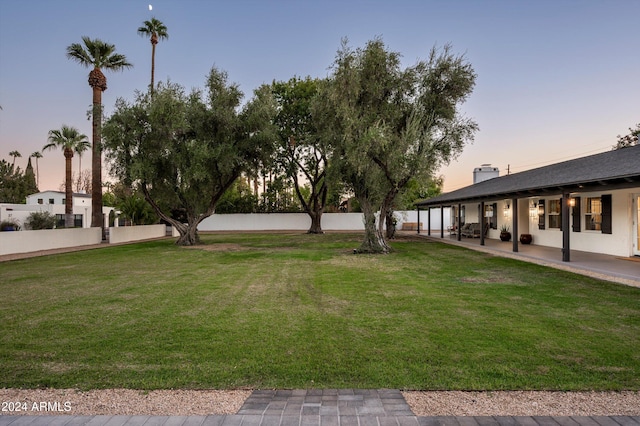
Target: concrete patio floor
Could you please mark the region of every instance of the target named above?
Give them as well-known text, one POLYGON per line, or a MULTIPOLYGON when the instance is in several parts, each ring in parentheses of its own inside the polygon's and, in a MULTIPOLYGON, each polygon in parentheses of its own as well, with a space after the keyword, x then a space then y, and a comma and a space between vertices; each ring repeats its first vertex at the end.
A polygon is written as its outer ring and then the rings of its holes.
MULTIPOLYGON (((512 258, 547 266, 605 280, 633 286, 640 287, 640 257, 626 258, 574 250, 570 251, 570 262, 563 262, 561 248, 542 246, 532 244, 528 245, 518 244, 519 252, 512 252, 512 242, 504 242, 494 239, 484 239, 485 245, 480 245, 480 239, 463 237, 459 242, 454 234, 450 236, 446 231, 443 238, 440 237, 440 231, 432 231, 430 237, 425 230, 419 234, 413 232, 413 234, 430 240, 461 246, 499 256, 512 258)), ((402 235, 410 235, 406 231, 402 235)))

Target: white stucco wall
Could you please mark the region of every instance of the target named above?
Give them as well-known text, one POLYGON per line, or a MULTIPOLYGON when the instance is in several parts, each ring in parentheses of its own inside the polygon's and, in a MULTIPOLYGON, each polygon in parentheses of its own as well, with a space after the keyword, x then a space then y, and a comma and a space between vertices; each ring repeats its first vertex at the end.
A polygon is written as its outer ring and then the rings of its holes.
MULTIPOLYGON (((261 231, 280 230, 303 231, 308 230, 311 224, 311 218, 305 213, 274 213, 270 214, 215 214, 202 221, 198 227, 198 231, 261 231)), ((324 231, 358 231, 364 229, 363 213, 323 213, 321 225, 324 231)), ((401 229, 403 222, 417 222, 417 211, 400 211, 395 213, 397 220, 397 229, 401 229)), ((433 209, 431 216, 431 230, 440 229, 440 209, 433 209)), ((423 225, 423 229, 426 229, 427 214, 425 210, 420 212, 420 220, 423 225)), ((450 213, 445 208, 445 226, 449 225, 450 213)))
MULTIPOLYGON (((632 191, 626 190, 604 192, 612 195, 612 234, 602 234, 601 231, 589 231, 585 230, 584 216, 585 212, 584 208, 581 209, 583 217, 581 222, 582 228, 581 232, 571 232, 571 236, 570 245, 571 249, 586 251, 593 251, 594 247, 601 253, 619 256, 631 256, 633 251, 633 245, 632 234, 633 230, 632 223, 632 191)), ((582 203, 588 197, 597 197, 603 193, 585 193, 580 195, 582 203)))
POLYGON ((46 230, 26 231, 0 232, 0 255, 31 252, 35 251, 69 247, 74 247, 101 243, 102 236, 100 228, 73 228, 71 229, 62 229, 46 230))
POLYGON ((155 225, 144 225, 121 227, 109 227, 109 244, 121 243, 148 239, 159 238, 166 236, 166 225, 162 224, 155 225))

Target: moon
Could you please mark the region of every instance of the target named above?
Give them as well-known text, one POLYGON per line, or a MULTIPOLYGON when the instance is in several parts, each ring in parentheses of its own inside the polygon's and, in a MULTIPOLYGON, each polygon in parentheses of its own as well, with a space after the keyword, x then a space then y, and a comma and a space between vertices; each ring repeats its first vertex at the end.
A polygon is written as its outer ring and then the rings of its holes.
POLYGON ((149 10, 151 11, 153 8, 151 4, 149 4, 148 7, 149 10))

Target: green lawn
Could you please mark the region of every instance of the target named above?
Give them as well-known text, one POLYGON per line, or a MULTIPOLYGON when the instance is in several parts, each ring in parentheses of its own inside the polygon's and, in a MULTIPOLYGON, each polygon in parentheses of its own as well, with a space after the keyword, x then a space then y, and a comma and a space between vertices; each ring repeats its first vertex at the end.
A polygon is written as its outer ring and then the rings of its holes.
POLYGON ((607 390, 640 390, 640 289, 608 283, 561 271, 433 242, 400 239, 393 243, 394 254, 381 256, 353 255, 361 235, 339 234, 316 236, 292 234, 202 235, 207 247, 183 249, 166 240, 0 263, 0 387, 111 388, 373 388, 493 390, 502 389, 607 390))

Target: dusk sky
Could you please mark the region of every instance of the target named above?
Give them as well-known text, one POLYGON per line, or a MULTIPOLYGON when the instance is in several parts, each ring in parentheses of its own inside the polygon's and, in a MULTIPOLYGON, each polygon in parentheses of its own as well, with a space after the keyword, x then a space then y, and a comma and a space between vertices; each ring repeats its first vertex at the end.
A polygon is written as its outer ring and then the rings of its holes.
MULTIPOLYGON (((640 0, 435 1, 269 0, 255 1, 153 0, 0 0, 0 157, 10 161, 9 151, 17 150, 24 156, 15 162, 24 169, 29 155, 46 145, 48 131, 68 124, 91 136, 91 124, 86 115, 91 103, 91 90, 87 82, 89 70, 66 58, 66 47, 86 36, 111 42, 135 67, 120 73, 106 73, 109 88, 102 95, 107 116, 119 96, 132 100, 135 90, 146 90, 150 78, 151 44, 135 30, 154 15, 168 27, 169 39, 158 44, 156 54, 156 81, 169 79, 188 88, 204 86, 205 77, 213 65, 228 72, 230 81, 238 83, 248 99, 259 85, 296 76, 326 77, 344 36, 356 48, 379 35, 390 50, 401 52, 406 67, 426 58, 431 47, 450 43, 456 53, 465 54, 478 75, 474 92, 461 110, 480 125, 474 143, 468 146, 456 161, 438 172, 445 177, 445 192, 471 184, 473 168, 489 162, 504 175, 564 160, 610 150, 618 136, 640 122, 640 0)), ((64 157, 60 151, 47 151, 39 162, 41 190, 58 190, 64 179, 64 157)), ((82 159, 83 168, 91 167, 89 151, 82 159)), ((74 156, 73 167, 77 172, 78 159, 74 156)))

